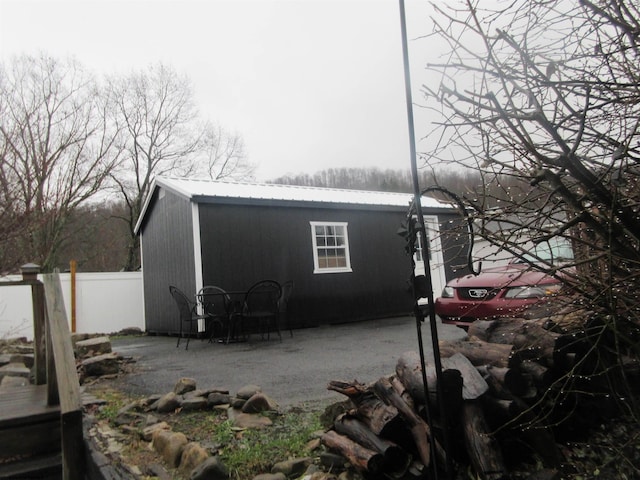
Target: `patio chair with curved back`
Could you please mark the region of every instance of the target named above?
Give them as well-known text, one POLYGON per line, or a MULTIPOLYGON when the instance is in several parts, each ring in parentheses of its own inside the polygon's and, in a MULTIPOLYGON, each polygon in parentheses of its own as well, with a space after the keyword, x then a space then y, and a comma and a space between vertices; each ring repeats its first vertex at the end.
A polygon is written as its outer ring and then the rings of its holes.
POLYGON ((183 336, 184 332, 184 325, 188 324, 189 328, 187 336, 186 350, 188 349, 190 337, 193 335, 193 326, 198 323, 199 320, 206 320, 210 317, 206 314, 198 314, 197 309, 197 304, 195 301, 191 301, 181 290, 171 284, 169 287, 170 292, 176 303, 179 313, 179 334, 176 347, 178 347, 183 336))
MULTIPOLYGON (((250 287, 245 296, 242 318, 243 324, 247 323, 256 325, 263 339, 266 331, 267 339, 270 339, 271 327, 275 328, 281 341, 281 336, 278 324, 278 318, 279 314, 278 305, 278 301, 281 295, 281 287, 278 282, 271 280, 264 280, 256 283, 250 287)), ((246 332, 251 332, 250 327, 246 332)))
POLYGON ((203 312, 208 315, 208 321, 207 330, 209 334, 209 342, 211 343, 216 337, 216 332, 222 336, 226 336, 226 343, 229 343, 232 327, 229 322, 231 321, 230 314, 232 302, 229 294, 222 288, 215 286, 203 286, 198 293, 197 296, 203 308, 203 312))
POLYGON ((292 329, 290 323, 288 307, 289 300, 293 291, 294 282, 290 280, 282 284, 280 297, 278 301, 278 326, 283 324, 290 330, 290 336, 293 337, 292 329))

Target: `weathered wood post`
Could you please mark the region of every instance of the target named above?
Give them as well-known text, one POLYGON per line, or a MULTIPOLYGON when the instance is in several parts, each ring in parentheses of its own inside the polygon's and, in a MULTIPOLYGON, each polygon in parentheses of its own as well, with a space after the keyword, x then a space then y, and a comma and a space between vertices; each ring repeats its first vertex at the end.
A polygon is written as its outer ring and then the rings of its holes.
MULTIPOLYGON (((71 337, 60 282, 59 273, 44 275, 46 301, 50 346, 49 356, 53 358, 55 363, 55 376, 57 383, 56 395, 60 405, 61 417, 63 480, 81 480, 85 478, 86 464, 85 449, 82 426, 82 402, 71 337)), ((53 384, 53 378, 48 381, 53 384)))
POLYGON ((40 272, 40 266, 33 263, 29 263, 21 266, 22 280, 25 284, 31 285, 34 332, 34 382, 37 386, 47 383, 46 366, 46 334, 45 311, 45 300, 43 283, 39 281, 37 277, 40 272))

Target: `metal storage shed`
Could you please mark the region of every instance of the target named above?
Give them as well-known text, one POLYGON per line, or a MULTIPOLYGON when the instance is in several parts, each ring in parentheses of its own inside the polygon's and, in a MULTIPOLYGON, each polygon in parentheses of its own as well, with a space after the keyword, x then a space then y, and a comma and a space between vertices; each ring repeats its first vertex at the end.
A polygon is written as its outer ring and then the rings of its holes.
MULTIPOLYGON (((308 327, 323 324, 380 318, 411 313, 413 304, 408 281, 410 277, 410 259, 405 255, 404 239, 396 233, 405 219, 412 198, 410 194, 375 192, 266 184, 212 181, 159 177, 155 179, 136 226, 141 243, 145 322, 149 333, 175 334, 178 330, 177 312, 167 289, 171 283, 192 296, 204 285, 216 285, 228 290, 244 290, 258 280, 294 281, 295 287, 289 306, 293 327, 308 327), (319 231, 342 235, 338 263, 328 265, 325 246, 336 239, 323 238, 319 231)), ((450 249, 439 245, 441 236, 431 231, 435 295, 453 273, 447 265, 464 264, 465 260, 459 257, 465 248, 450 249)), ((430 229, 451 230, 460 218, 454 209, 431 198, 424 197, 423 212, 430 229)))

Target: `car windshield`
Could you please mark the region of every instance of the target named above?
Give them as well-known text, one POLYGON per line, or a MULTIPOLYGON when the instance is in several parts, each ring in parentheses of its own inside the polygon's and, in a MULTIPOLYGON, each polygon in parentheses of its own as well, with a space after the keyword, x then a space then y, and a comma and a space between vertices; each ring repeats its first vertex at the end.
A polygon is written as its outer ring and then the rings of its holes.
POLYGON ((573 251, 569 242, 567 239, 560 237, 555 237, 551 239, 537 244, 533 248, 533 252, 515 260, 514 263, 537 263, 541 262, 558 265, 573 260, 573 251))

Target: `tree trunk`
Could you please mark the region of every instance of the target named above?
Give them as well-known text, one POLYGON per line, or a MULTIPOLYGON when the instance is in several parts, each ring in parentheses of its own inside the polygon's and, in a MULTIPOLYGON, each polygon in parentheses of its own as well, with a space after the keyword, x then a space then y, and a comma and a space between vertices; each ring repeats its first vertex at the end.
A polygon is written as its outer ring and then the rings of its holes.
MULTIPOLYGON (((454 354, 447 358, 442 358, 442 364, 443 370, 458 370, 462 376, 463 380, 462 395, 464 399, 476 399, 489 389, 482 377, 468 359, 460 354, 454 354)), ((425 397, 420 359, 417 353, 412 350, 401 355, 396 364, 396 374, 414 400, 418 403, 425 404, 425 397)), ((431 403, 435 403, 437 387, 437 378, 434 366, 426 366, 427 384, 431 403)))
POLYGON ((491 434, 485 419, 483 411, 480 405, 475 401, 467 401, 463 407, 463 415, 462 422, 464 426, 464 438, 466 449, 473 467, 476 472, 482 480, 497 480, 506 478, 507 472, 499 445, 495 439, 491 434))
POLYGON ((371 431, 377 435, 385 437, 393 438, 394 434, 403 429, 402 419, 397 409, 393 406, 387 404, 377 397, 370 387, 356 382, 346 382, 333 380, 329 383, 327 388, 347 396, 353 403, 356 407, 358 415, 371 431))
POLYGON ((512 345, 508 345, 486 342, 476 338, 469 338, 469 340, 463 341, 440 341, 439 345, 441 356, 445 358, 450 357, 457 353, 461 353, 474 365, 482 365, 486 364, 498 367, 511 367, 516 365, 520 362, 520 358, 512 345))
POLYGON ((552 361, 557 339, 561 335, 546 330, 539 322, 517 318, 508 318, 510 319, 480 320, 470 325, 468 333, 470 337, 475 337, 485 342, 512 345, 518 353, 521 358, 534 359, 543 361, 548 365, 552 361))
POLYGON ((379 453, 364 447, 345 436, 339 434, 333 430, 329 430, 322 435, 321 442, 330 449, 336 451, 348 459, 350 463, 361 470, 369 472, 375 475, 381 472, 381 468, 384 463, 383 455, 379 453))
POLYGON ((521 395, 525 394, 528 388, 527 381, 520 372, 515 369, 500 367, 495 367, 487 365, 484 365, 476 367, 487 383, 490 382, 486 379, 491 376, 493 380, 499 383, 510 391, 513 395, 521 395))
POLYGON ((347 414, 342 414, 334 421, 334 428, 337 433, 348 437, 359 444, 368 449, 382 454, 384 460, 382 468, 385 474, 389 474, 394 478, 399 478, 403 476, 410 464, 411 458, 407 452, 391 441, 382 438, 374 434, 364 423, 354 416, 347 414))
POLYGON ((402 398, 395 390, 389 380, 383 377, 374 384, 374 390, 378 397, 386 403, 394 406, 402 416, 410 428, 420 459, 425 466, 429 466, 431 462, 430 442, 432 441, 430 428, 402 398))

